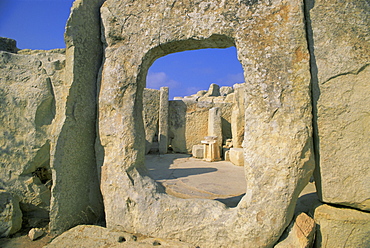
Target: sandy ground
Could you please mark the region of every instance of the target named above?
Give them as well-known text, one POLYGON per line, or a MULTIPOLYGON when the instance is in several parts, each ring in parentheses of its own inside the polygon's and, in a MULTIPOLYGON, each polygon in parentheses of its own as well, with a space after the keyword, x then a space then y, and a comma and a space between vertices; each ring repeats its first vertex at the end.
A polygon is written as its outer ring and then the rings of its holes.
MULTIPOLYGON (((232 163, 227 161, 209 162, 194 158, 184 154, 168 154, 164 155, 146 155, 146 165, 152 178, 164 186, 167 193, 180 198, 197 198, 214 199, 219 201, 230 207, 235 207, 245 193, 246 187, 246 182, 243 167, 233 165, 232 163)), ((26 230, 14 235, 14 237, 0 239, 0 248, 38 248, 42 247, 51 241, 52 236, 46 235, 34 241, 29 240, 26 230)), ((317 200, 317 196, 314 183, 309 183, 301 193, 296 206, 296 212, 301 211, 308 212, 313 202, 317 200)))

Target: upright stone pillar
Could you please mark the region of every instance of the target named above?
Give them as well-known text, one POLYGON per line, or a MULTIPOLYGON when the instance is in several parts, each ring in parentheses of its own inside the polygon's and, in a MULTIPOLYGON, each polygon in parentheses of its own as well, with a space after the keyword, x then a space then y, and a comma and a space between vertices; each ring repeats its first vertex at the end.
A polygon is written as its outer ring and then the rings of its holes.
POLYGON ((214 107, 209 110, 208 129, 208 136, 217 136, 217 142, 219 146, 222 146, 222 128, 221 113, 221 109, 217 107, 214 107))
POLYGON ((159 119, 159 132, 158 137, 159 149, 159 153, 161 154, 165 154, 167 153, 168 145, 168 112, 169 106, 168 99, 169 91, 168 87, 161 87, 160 90, 160 98, 159 119))

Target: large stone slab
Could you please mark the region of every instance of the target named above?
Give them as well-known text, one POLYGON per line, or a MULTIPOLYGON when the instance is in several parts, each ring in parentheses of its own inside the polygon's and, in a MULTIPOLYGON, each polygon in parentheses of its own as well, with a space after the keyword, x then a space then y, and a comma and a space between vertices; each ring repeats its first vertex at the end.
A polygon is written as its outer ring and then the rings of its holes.
POLYGON ((311 54, 313 93, 315 136, 315 145, 317 153, 317 165, 315 177, 321 201, 349 206, 370 211, 370 169, 369 165, 370 157, 369 147, 370 139, 370 117, 368 113, 370 86, 369 82, 370 74, 370 40, 370 9, 369 2, 364 0, 352 1, 320 0, 316 1, 307 1, 308 34, 311 54))
POLYGON ((145 133, 146 144, 145 147, 145 153, 147 154, 150 150, 152 146, 155 135, 158 134, 159 106, 160 99, 160 95, 158 90, 145 88, 143 94, 143 118, 145 133))
POLYGON ((101 9, 104 42, 106 46, 99 99, 99 138, 104 151, 101 188, 103 192, 107 226, 151 236, 182 240, 201 247, 272 247, 292 218, 295 204, 299 193, 307 183, 313 170, 311 142, 311 113, 309 65, 302 2, 292 1, 211 1, 205 2, 169 1, 134 1, 106 0, 101 9), (142 95, 147 71, 154 60, 169 53, 202 48, 226 48, 235 45, 237 49, 239 59, 243 67, 247 84, 245 98, 248 103, 245 109, 246 122, 244 148, 247 192, 236 208, 229 208, 217 201, 202 199, 180 199, 164 194, 163 189, 148 177, 144 164, 143 148, 145 143, 142 119, 142 95))
MULTIPOLYGON (((102 197, 99 189, 98 172, 96 164, 100 165, 103 161, 96 161, 95 150, 97 109, 98 73, 102 60, 102 44, 100 40, 100 27, 99 8, 104 0, 76 0, 73 4, 70 16, 67 22, 65 35, 66 51, 66 65, 65 86, 67 90, 60 107, 56 111, 55 123, 52 134, 51 159, 51 166, 53 173, 53 180, 50 222, 50 230, 54 233, 60 233, 77 224, 95 223, 100 219, 104 218, 102 197)), ((98 142, 96 148, 96 153, 103 152, 98 142)))
POLYGON ((370 213, 360 211, 352 209, 340 208, 334 207, 324 204, 317 207, 314 212, 314 219, 317 224, 317 232, 316 236, 315 247, 370 247, 370 213))

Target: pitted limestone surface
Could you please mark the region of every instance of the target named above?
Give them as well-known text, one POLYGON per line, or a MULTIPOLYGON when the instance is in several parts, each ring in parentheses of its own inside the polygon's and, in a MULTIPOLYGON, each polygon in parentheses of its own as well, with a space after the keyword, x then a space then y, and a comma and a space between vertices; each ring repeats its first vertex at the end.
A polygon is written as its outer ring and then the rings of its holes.
POLYGON ((203 247, 272 247, 292 218, 297 197, 310 178, 313 168, 311 141, 311 118, 309 57, 307 49, 302 2, 290 0, 257 1, 223 0, 202 1, 148 0, 136 1, 106 0, 101 9, 103 40, 105 44, 104 57, 100 78, 98 123, 101 148, 97 154, 98 161, 102 161, 101 188, 103 194, 107 226, 131 232, 137 232, 151 236, 178 239, 203 247), (149 177, 144 164, 145 142, 142 113, 142 96, 148 69, 155 59, 171 53, 202 48, 226 48, 234 45, 243 68, 246 84, 243 110, 246 118, 244 140, 244 169, 246 184, 246 193, 236 208, 229 208, 217 201, 205 199, 180 199, 169 195, 149 177))

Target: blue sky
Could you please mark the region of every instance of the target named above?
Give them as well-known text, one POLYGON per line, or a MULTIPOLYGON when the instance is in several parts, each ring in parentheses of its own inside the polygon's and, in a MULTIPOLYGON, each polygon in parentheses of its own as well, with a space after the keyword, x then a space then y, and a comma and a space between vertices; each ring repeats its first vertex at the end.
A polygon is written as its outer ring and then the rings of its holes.
MULTIPOLYGON (((207 90, 211 83, 215 83, 221 86, 232 86, 233 84, 243 82, 243 70, 236 56, 236 49, 232 47, 225 49, 205 49, 171 54, 156 60, 149 70, 147 80, 147 87, 158 89, 162 86, 166 86, 170 87, 170 96, 171 100, 175 96, 184 96, 194 94, 200 90, 207 90)), ((17 42, 17 47, 21 49, 40 49, 45 50, 65 47, 64 40, 64 30, 65 26, 73 0, 0 0, 0 36, 15 39, 17 42)))

